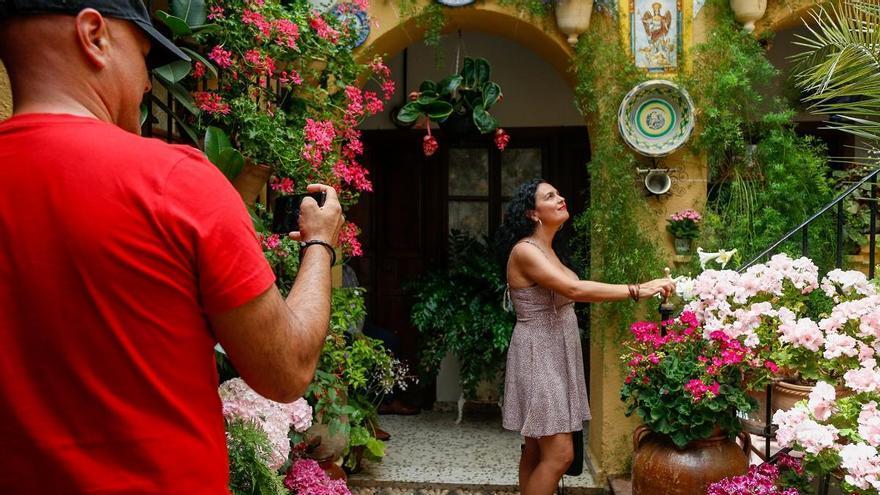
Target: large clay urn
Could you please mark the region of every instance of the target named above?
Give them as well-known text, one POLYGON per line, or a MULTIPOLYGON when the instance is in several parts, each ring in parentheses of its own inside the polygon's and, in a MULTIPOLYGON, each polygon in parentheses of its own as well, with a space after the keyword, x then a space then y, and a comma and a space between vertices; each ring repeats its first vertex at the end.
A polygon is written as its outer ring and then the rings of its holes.
POLYGON ((688 443, 684 448, 679 449, 668 436, 652 432, 643 424, 634 431, 634 455, 632 471, 632 481, 633 495, 705 495, 708 485, 726 477, 747 474, 749 463, 747 453, 750 449, 749 435, 743 435, 743 446, 741 447, 718 429, 709 438, 688 443))
POLYGON ((568 43, 573 46, 577 43, 578 37, 588 30, 594 0, 558 0, 555 7, 555 11, 558 29, 567 36, 568 43))
POLYGON ((750 33, 755 30, 755 22, 762 18, 766 10, 767 0, 730 0, 730 5, 738 22, 742 23, 745 30, 750 33))

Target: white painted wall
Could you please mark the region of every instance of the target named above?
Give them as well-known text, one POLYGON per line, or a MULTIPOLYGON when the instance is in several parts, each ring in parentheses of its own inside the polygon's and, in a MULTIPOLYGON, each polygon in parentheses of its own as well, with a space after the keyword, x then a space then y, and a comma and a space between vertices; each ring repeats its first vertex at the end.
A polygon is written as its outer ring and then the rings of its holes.
MULTIPOLYGON (((531 51, 511 40, 477 32, 464 32, 462 36, 463 43, 462 56, 481 57, 489 61, 492 69, 491 78, 501 86, 505 99, 490 110, 503 127, 584 126, 584 120, 575 106, 575 97, 573 91, 557 71, 531 51)), ((418 89, 419 84, 426 79, 437 81, 455 72, 455 64, 458 41, 457 32, 443 36, 440 50, 443 55, 443 65, 438 69, 435 62, 435 49, 420 41, 408 47, 408 87, 403 89, 403 53, 396 54, 387 61, 397 85, 397 93, 384 113, 368 119, 361 125, 361 129, 393 129, 388 113, 391 107, 402 102, 408 93, 418 89)))

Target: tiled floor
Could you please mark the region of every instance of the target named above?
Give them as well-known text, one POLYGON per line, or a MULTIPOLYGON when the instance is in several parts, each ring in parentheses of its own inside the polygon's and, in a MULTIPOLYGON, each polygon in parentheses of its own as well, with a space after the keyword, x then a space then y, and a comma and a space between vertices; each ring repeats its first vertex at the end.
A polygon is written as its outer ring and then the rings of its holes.
MULTIPOLYGON (((349 478, 349 484, 359 493, 356 487, 380 487, 411 488, 415 494, 419 489, 453 493, 457 489, 464 493, 517 492, 517 470, 521 441, 521 437, 516 433, 503 430, 499 413, 466 412, 461 424, 455 424, 455 413, 427 412, 414 416, 380 416, 381 427, 393 436, 387 444, 387 454, 382 462, 369 464, 364 471, 349 478)), ((563 478, 567 495, 586 493, 604 493, 604 489, 596 485, 587 468, 581 476, 563 478)))

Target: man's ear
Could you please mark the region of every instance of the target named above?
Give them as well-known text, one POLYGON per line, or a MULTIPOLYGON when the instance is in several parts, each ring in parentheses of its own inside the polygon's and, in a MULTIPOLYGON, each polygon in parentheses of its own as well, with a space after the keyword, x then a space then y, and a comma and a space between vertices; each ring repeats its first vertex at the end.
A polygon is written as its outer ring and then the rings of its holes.
POLYGON ((85 58, 95 67, 102 70, 107 64, 109 60, 110 39, 108 27, 108 24, 100 13, 94 9, 88 8, 81 11, 75 18, 76 32, 76 37, 78 45, 85 58))

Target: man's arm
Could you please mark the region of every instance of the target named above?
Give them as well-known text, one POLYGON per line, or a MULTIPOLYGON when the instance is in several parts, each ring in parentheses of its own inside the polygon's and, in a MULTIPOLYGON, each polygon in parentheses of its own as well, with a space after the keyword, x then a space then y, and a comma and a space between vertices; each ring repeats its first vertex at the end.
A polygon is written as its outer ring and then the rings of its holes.
MULTIPOLYGON (((313 245, 304 251, 297 278, 285 302, 275 285, 243 306, 210 317, 212 326, 219 341, 244 380, 258 393, 276 402, 290 402, 302 396, 312 379, 329 326, 331 291, 330 263, 331 255, 322 245, 313 245)), ((306 198, 303 202, 301 216, 301 231, 291 236, 303 240, 321 240, 335 247, 342 222, 341 210, 334 189, 324 186, 309 186, 309 192, 324 190, 327 195, 324 207, 319 208, 312 198, 306 198)))

